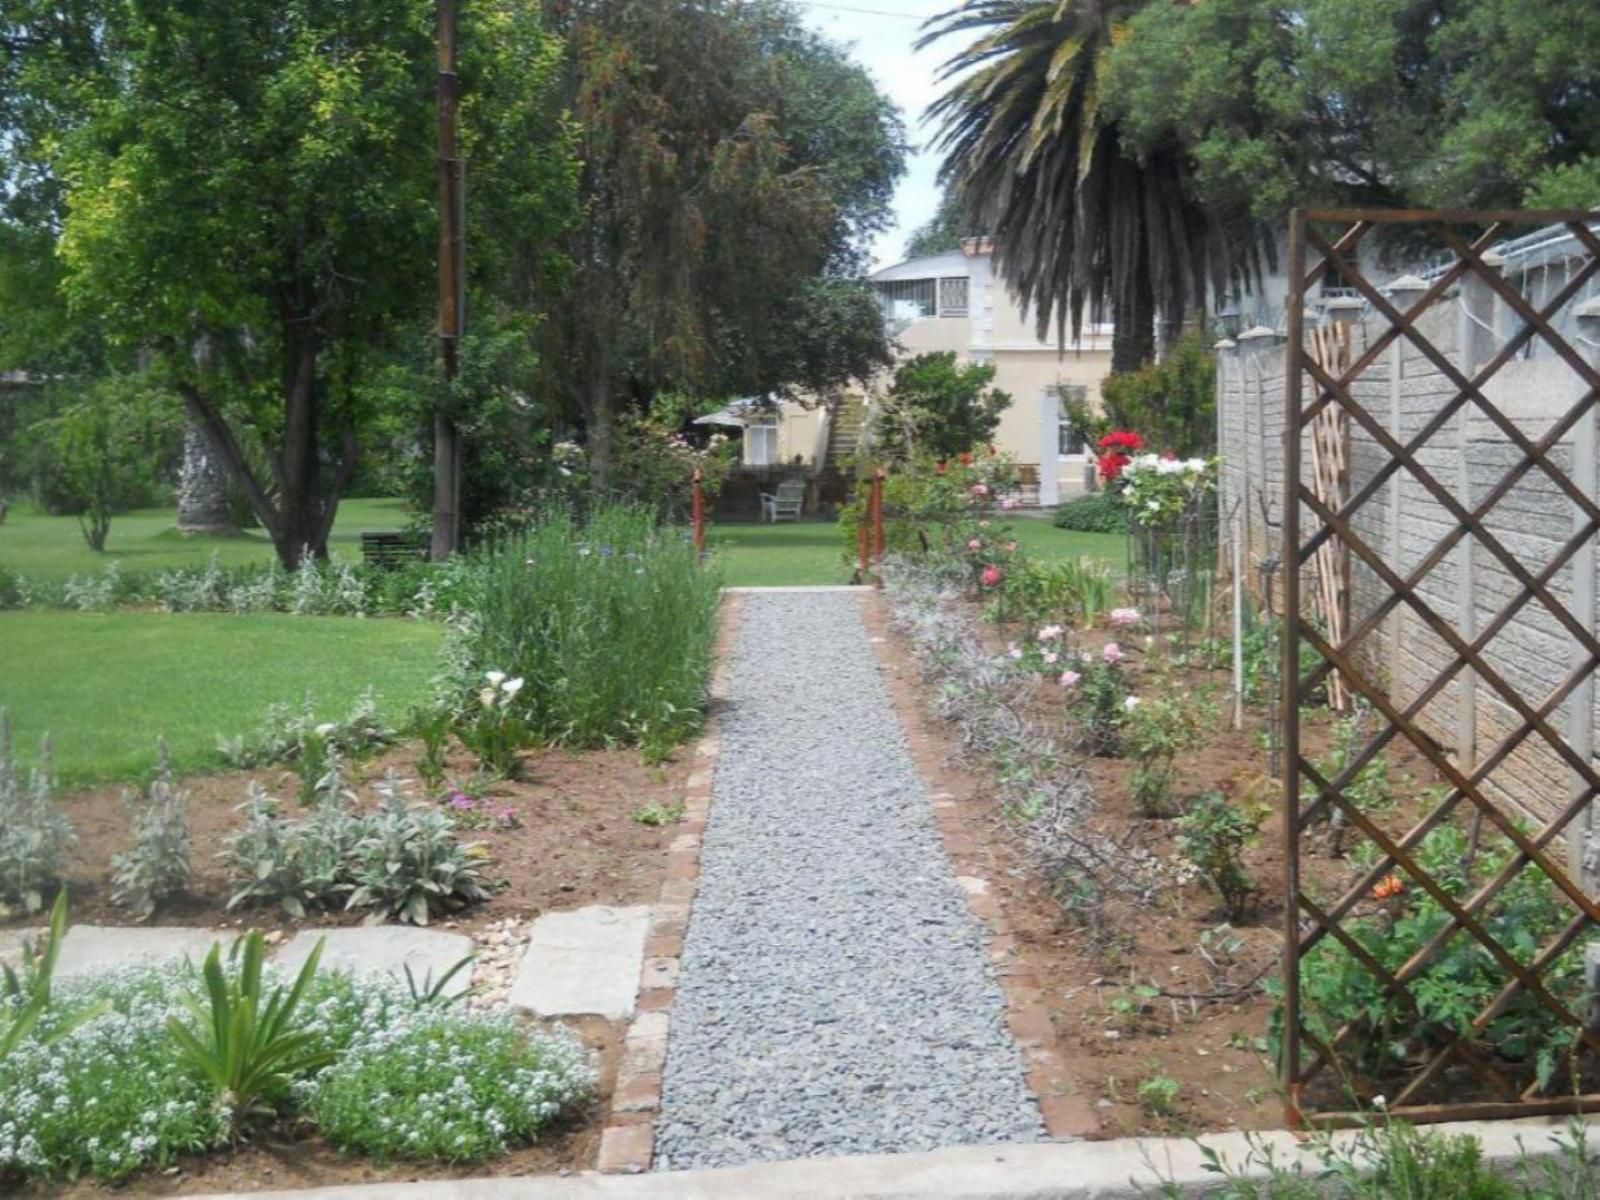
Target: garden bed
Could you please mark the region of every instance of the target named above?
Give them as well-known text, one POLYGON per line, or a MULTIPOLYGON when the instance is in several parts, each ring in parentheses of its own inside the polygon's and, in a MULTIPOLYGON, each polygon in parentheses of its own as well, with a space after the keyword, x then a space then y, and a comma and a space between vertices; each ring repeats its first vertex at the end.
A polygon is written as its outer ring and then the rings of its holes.
MULTIPOLYGON (((1282 942, 1283 845, 1278 782, 1269 777, 1263 710, 1249 706, 1240 732, 1216 719, 1199 747, 1180 756, 1177 795, 1184 800, 1209 791, 1272 811, 1242 859, 1260 894, 1247 918, 1229 923, 1216 894, 1198 878, 1175 878, 1146 906, 1111 897, 1094 932, 1068 915, 1061 897, 1005 813, 999 780, 963 743, 959 725, 940 717, 912 640, 890 627, 888 602, 874 606, 875 630, 895 641, 892 690, 916 737, 930 740, 946 764, 930 785, 955 799, 969 835, 956 843, 957 873, 982 877, 1000 901, 1017 957, 1011 976, 1037 988, 1056 1034, 1057 1050, 1082 1097, 1093 1107, 1105 1135, 1282 1127, 1284 1111, 1267 1045, 1275 1002, 1261 984, 1276 973, 1282 942), (1158 1099, 1141 1098, 1139 1085, 1152 1083, 1158 1099)), ((1095 828, 1163 865, 1181 862, 1176 820, 1140 816, 1130 783, 1131 763, 1118 757, 1087 757, 1079 764, 1093 799, 1095 828)), ((1425 791, 1436 782, 1431 766, 1400 739, 1386 753, 1392 797, 1379 822, 1392 833, 1408 829, 1429 806, 1425 791)), ((1302 866, 1304 884, 1316 895, 1341 891, 1359 875, 1352 854, 1335 856, 1324 824, 1302 866)), ((1228 672, 1201 668, 1171 668, 1159 686, 1226 698, 1228 672)), ((1061 728, 1062 691, 1052 684, 1027 691, 1016 709, 1043 729, 1061 728)), ((997 659, 1030 629, 981 625, 978 605, 963 601, 958 608, 997 659)), ((1302 742, 1312 756, 1327 754, 1334 739, 1334 718, 1321 710, 1303 713, 1302 742)), ((1121 667, 1135 695, 1158 686, 1141 653, 1131 648, 1145 639, 1123 636, 1130 649, 1121 667)), ((1115 632, 1081 638, 1097 648, 1115 632)), ((1351 832, 1343 843, 1349 852, 1363 839, 1351 832)))
MULTIPOLYGON (((492 894, 487 901, 435 919, 434 926, 472 936, 480 952, 474 981, 502 989, 516 960, 494 950, 521 937, 529 921, 545 912, 594 904, 651 905, 659 892, 688 773, 686 752, 658 765, 646 765, 636 748, 582 751, 553 750, 525 756, 521 780, 498 780, 473 798, 474 810, 454 809, 463 841, 483 844, 492 894), (481 810, 483 828, 470 828, 481 810)), ((367 1182, 491 1175, 509 1176, 594 1168, 628 1023, 589 1017, 541 1024, 570 1030, 591 1054, 597 1081, 587 1104, 541 1131, 537 1141, 481 1162, 459 1165, 401 1162, 385 1165, 338 1151, 307 1123, 257 1125, 247 1138, 229 1149, 180 1157, 172 1166, 143 1171, 125 1183, 35 1183, 24 1195, 77 1196, 111 1192, 157 1195, 339 1185, 367 1182)), ((153 923, 236 931, 263 929, 273 941, 297 931, 360 924, 362 914, 315 910, 296 920, 274 906, 228 907, 230 881, 217 856, 243 821, 239 806, 252 782, 283 799, 291 817, 300 776, 281 766, 182 779, 189 798, 193 879, 189 896, 161 904, 153 923)), ((69 792, 58 799, 80 838, 68 876, 73 924, 128 925, 131 914, 110 902, 111 857, 127 848, 132 837, 120 787, 105 786, 69 792)), ((377 804, 376 786, 389 771, 415 779, 416 745, 407 743, 348 767, 359 808, 377 804)), ((449 760, 447 778, 470 779, 475 762, 458 749, 449 760)), ((41 918, 14 914, 0 922, 0 929, 36 926, 41 918)))

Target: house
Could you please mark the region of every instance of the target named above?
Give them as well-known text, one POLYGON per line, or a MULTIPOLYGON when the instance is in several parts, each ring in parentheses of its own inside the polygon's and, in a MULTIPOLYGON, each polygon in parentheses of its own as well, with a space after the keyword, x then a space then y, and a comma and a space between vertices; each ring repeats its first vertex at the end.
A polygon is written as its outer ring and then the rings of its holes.
MULTIPOLYGON (((1063 346, 1037 335, 1034 316, 1016 301, 994 273, 990 239, 968 239, 957 251, 907 260, 869 275, 900 359, 927 352, 952 351, 963 361, 991 362, 996 368, 994 386, 1012 395, 1012 405, 1004 413, 994 442, 1037 481, 1037 502, 1047 506, 1085 487, 1087 455, 1060 415, 1062 398, 1071 396, 1097 403, 1100 382, 1110 371, 1111 325, 1085 325, 1080 341, 1063 346)), ((835 472, 857 451, 876 393, 888 384, 887 376, 867 388, 807 405, 785 402, 729 407, 717 420, 743 426, 743 462, 751 471, 770 472, 800 469, 817 476, 835 472)))

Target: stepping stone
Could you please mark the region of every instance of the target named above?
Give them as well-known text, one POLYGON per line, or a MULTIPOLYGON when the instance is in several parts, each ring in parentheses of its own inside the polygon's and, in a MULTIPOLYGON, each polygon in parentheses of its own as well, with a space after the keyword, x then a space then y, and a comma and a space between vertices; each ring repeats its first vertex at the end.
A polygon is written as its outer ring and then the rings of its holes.
MULTIPOLYGON (((67 931, 57 963, 55 979, 64 981, 87 978, 123 968, 189 958, 198 964, 203 960, 213 944, 220 941, 226 946, 236 935, 228 931, 172 927, 105 927, 90 925, 71 925, 67 931)), ((23 940, 40 938, 46 930, 42 928, 9 932, 0 943, 0 959, 19 962, 23 940)))
MULTIPOLYGON (((302 930, 280 947, 273 961, 287 975, 293 977, 301 968, 321 938, 325 943, 318 970, 343 970, 362 980, 390 975, 404 982, 407 965, 419 988, 429 976, 438 981, 452 966, 476 950, 471 938, 462 934, 398 925, 379 925, 321 930, 302 930)), ((470 985, 470 967, 453 976, 445 990, 447 995, 461 995, 470 985)))
POLYGON ((509 1004, 543 1017, 593 1015, 620 1020, 633 1014, 651 915, 649 906, 621 907, 592 906, 549 913, 536 919, 531 929, 530 939, 509 994, 509 1004))

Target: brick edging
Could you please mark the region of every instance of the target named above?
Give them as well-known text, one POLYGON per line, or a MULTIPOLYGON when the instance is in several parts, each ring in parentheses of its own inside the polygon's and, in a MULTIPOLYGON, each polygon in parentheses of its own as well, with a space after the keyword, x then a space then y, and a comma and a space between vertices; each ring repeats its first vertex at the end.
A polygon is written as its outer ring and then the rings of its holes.
POLYGON ((649 1170, 654 1158, 655 1123, 660 1111, 663 1070, 687 924, 699 876, 701 844, 709 815, 715 774, 721 751, 717 705, 727 700, 732 652, 736 643, 743 602, 739 595, 724 595, 711 686, 711 706, 703 732, 693 747, 693 765, 683 795, 684 812, 668 851, 666 876, 652 912, 633 1019, 624 1041, 607 1122, 601 1136, 597 1166, 601 1173, 637 1173, 649 1170))
MULTIPOLYGON (((1008 1027, 1024 1056, 1027 1083, 1039 1105, 1046 1132, 1052 1138, 1099 1137, 1103 1131, 1098 1117, 1084 1096, 1058 1047, 1058 1040, 1038 974, 1022 959, 1016 938, 999 899, 991 891, 990 880, 976 873, 981 845, 955 797, 947 791, 931 791, 933 818, 972 915, 984 926, 986 952, 1005 999, 1008 1027)), ((900 722, 915 769, 926 783, 946 767, 933 723, 923 712, 912 684, 892 674, 894 644, 888 632, 888 602, 879 592, 863 597, 865 621, 890 698, 894 717, 900 722)))

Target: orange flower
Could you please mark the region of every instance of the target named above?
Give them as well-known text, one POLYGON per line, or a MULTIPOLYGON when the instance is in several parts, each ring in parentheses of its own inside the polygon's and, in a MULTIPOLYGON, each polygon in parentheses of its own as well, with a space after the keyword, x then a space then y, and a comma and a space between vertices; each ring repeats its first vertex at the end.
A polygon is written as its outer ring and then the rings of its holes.
POLYGON ((1378 882, 1372 889, 1371 893, 1373 900, 1384 901, 1403 894, 1405 890, 1405 884, 1399 876, 1391 875, 1378 882))

